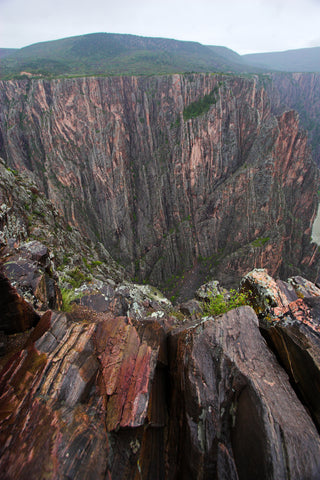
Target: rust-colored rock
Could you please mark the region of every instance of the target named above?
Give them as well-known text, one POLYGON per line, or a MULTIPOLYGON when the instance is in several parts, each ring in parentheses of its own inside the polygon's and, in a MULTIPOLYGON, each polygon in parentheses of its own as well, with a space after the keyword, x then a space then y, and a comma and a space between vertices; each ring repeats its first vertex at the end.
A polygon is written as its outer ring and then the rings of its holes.
POLYGON ((133 478, 138 472, 139 461, 153 471, 153 458, 161 458, 160 472, 164 472, 164 429, 167 419, 164 378, 160 371, 164 369, 167 361, 166 350, 166 336, 161 326, 154 320, 138 321, 136 328, 128 318, 103 314, 78 306, 70 314, 46 312, 29 336, 22 349, 18 351, 4 364, 0 374, 0 471, 6 473, 0 477, 9 480, 32 477, 91 479, 122 479, 133 478), (150 437, 158 438, 160 433, 162 441, 154 441, 150 451, 150 437), (158 444, 163 450, 154 450, 158 444), (148 424, 148 432, 144 430, 148 424), (150 402, 151 395, 155 398, 150 402))
POLYGON ((245 292, 249 296, 251 303, 257 314, 262 314, 265 316, 269 313, 276 315, 285 312, 290 302, 297 299, 298 297, 292 285, 289 284, 282 281, 275 281, 268 273, 266 269, 255 269, 246 275, 245 275, 241 281, 240 286, 241 291, 245 292))
POLYGON ((105 396, 106 406, 106 426, 108 431, 113 431, 123 427, 138 427, 144 424, 147 414, 151 386, 154 375, 160 344, 155 344, 154 349, 145 341, 141 341, 135 327, 125 318, 119 317, 115 319, 111 318, 99 324, 96 335, 97 349, 102 371, 101 393, 105 396))
MULTIPOLYGON (((274 298, 282 301, 278 316, 275 311, 279 304, 273 307, 273 322, 266 333, 276 349, 280 346, 278 355, 291 377, 290 381, 260 333, 258 319, 251 307, 242 307, 214 319, 210 317, 198 319, 199 312, 190 301, 181 319, 159 292, 151 287, 127 283, 102 290, 108 300, 103 306, 108 312, 94 311, 94 301, 87 307, 75 305, 70 313, 46 311, 35 327, 14 343, 14 351, 0 360, 0 478, 7 480, 36 478, 90 480, 170 480, 215 478, 219 480, 286 480, 290 478, 302 480, 318 480, 320 471, 320 438, 315 424, 319 427, 320 297, 314 296, 290 300, 293 294, 289 283, 271 281, 265 272, 256 272, 255 282, 260 281, 260 294, 266 293, 268 280, 274 298), (115 299, 123 302, 124 316, 115 316, 115 299)), ((296 278, 294 283, 310 292, 316 292, 316 287, 305 280, 296 278)))
POLYGON ((1 400, 0 404, 1 442, 1 454, 0 467, 3 479, 52 478, 74 478, 81 479, 102 478, 106 469, 107 449, 102 401, 101 397, 89 393, 95 381, 99 365, 94 353, 93 335, 96 327, 94 323, 80 323, 70 324, 64 314, 54 314, 47 312, 42 318, 23 349, 10 359, 1 371, 1 400), (13 425, 17 433, 12 430, 13 425))
POLYGON ((320 428, 320 323, 320 289, 314 284, 308 280, 299 276, 289 278, 288 282, 272 279, 265 270, 255 270, 246 274, 241 283, 241 288, 245 291, 252 291, 251 295, 253 306, 260 316, 260 326, 265 337, 277 355, 287 372, 296 391, 308 408, 319 430, 320 428))

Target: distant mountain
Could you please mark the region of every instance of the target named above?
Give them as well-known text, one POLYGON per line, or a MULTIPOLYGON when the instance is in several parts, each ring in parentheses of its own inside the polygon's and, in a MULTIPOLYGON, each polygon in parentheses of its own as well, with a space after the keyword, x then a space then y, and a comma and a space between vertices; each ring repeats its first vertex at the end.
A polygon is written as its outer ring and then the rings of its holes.
POLYGON ((1 78, 10 78, 19 75, 23 72, 53 76, 65 75, 69 76, 82 75, 155 74, 186 72, 248 72, 256 69, 246 64, 238 54, 224 47, 205 46, 196 42, 179 41, 170 39, 144 37, 121 34, 97 33, 39 43, 20 49, 1 61, 1 78))
POLYGON ((320 47, 276 52, 241 55, 230 49, 222 46, 203 45, 197 42, 181 41, 172 39, 145 37, 125 34, 103 33, 95 33, 38 43, 19 49, 0 49, 0 57, 1 61, 0 78, 7 79, 29 75, 40 75, 52 77, 63 76, 131 75, 168 74, 174 73, 197 72, 261 73, 268 71, 311 72, 320 72, 320 47))
POLYGON ((315 47, 311 48, 307 48, 295 50, 290 50, 282 52, 278 52, 260 53, 244 55, 240 57, 251 66, 256 65, 271 70, 275 70, 291 72, 320 72, 320 47, 315 47))
POLYGON ((238 64, 244 64, 244 61, 241 55, 240 55, 236 52, 226 47, 222 46, 216 46, 208 45, 207 47, 213 51, 216 54, 222 57, 230 62, 238 64))

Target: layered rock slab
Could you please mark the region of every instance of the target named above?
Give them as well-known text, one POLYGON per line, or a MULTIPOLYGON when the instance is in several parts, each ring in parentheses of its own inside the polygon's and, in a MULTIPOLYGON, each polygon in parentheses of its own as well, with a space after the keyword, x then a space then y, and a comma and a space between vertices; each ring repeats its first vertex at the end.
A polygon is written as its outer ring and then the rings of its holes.
POLYGON ((70 324, 64 314, 58 315, 48 311, 40 320, 22 349, 13 355, 2 368, 0 383, 1 397, 0 401, 1 421, 1 465, 2 479, 22 478, 100 478, 106 469, 107 446, 103 421, 103 408, 101 397, 90 395, 90 389, 98 369, 98 363, 93 356, 94 348, 92 337, 95 328, 94 324, 70 324))
MULTIPOLYGON (((191 322, 185 319, 177 326, 159 303, 159 294, 147 301, 147 289, 125 286, 121 290, 127 301, 126 316, 97 312, 75 305, 69 314, 47 311, 41 318, 24 343, 2 366, 0 377, 0 468, 4 479, 50 478, 101 479, 124 480, 129 479, 226 479, 318 479, 320 470, 320 439, 312 419, 292 388, 287 376, 261 336, 257 317, 251 307, 242 307, 214 319, 209 317, 191 322)), ((310 310, 319 311, 317 296, 304 300, 300 298, 286 305, 287 313, 308 302, 308 310, 301 308, 299 316, 302 330, 310 322, 310 310)), ((316 286, 296 277, 295 282, 307 292, 316 292, 316 286)), ((318 345, 315 341, 306 353, 312 353, 315 365, 319 355, 318 345)), ((303 357, 304 366, 308 369, 309 362, 303 357)))
MULTIPOLYGON (((152 321, 140 324, 136 329, 128 318, 97 313, 78 307, 68 316, 49 311, 44 314, 21 350, 17 351, 3 366, 0 376, 0 396, 1 453, 0 466, 4 479, 37 477, 90 479, 119 478, 133 478, 137 470, 140 448, 145 436, 143 427, 148 416, 155 419, 149 400, 159 354, 161 349, 161 364, 165 363, 164 333, 160 325, 152 321)), ((143 451, 150 452, 147 445, 143 451)), ((162 470, 164 464, 162 455, 162 470)))
POLYGON ((257 318, 251 307, 241 307, 215 319, 210 318, 174 333, 170 341, 174 361, 171 367, 173 389, 171 419, 169 434, 169 466, 168 478, 269 479, 315 479, 319 477, 320 467, 320 442, 315 426, 293 391, 287 377, 268 348, 259 331, 257 318))
POLYGON ((309 410, 319 431, 320 428, 320 299, 320 290, 318 286, 306 279, 299 276, 289 278, 287 282, 272 279, 264 269, 256 269, 245 276, 241 283, 242 291, 251 291, 252 304, 259 315, 261 331, 288 374, 292 385, 303 402, 309 410))

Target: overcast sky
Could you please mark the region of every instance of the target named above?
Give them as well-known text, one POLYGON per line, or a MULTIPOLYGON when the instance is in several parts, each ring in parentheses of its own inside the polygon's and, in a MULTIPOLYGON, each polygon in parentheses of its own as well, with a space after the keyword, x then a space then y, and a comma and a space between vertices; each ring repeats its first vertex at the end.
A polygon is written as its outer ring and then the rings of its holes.
POLYGON ((275 51, 316 46, 320 46, 320 0, 156 0, 8 0, 0 0, 0 47, 11 47, 18 48, 38 42, 95 32, 129 33, 139 35, 197 41, 203 44, 227 46, 241 54, 245 53, 275 51))

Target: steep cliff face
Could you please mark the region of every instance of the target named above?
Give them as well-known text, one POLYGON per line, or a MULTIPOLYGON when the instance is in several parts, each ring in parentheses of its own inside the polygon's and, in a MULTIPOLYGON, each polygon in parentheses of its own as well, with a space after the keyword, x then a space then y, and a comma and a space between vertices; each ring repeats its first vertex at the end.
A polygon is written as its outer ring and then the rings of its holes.
POLYGON ((100 239, 113 256, 129 267, 132 275, 158 285, 173 286, 177 277, 188 271, 183 283, 192 285, 209 273, 228 284, 236 280, 250 268, 268 266, 271 274, 287 275, 299 271, 314 279, 317 275, 318 249, 310 244, 311 227, 316 213, 318 172, 307 147, 307 138, 299 129, 298 115, 291 111, 284 111, 279 116, 273 115, 266 92, 256 79, 197 74, 154 77, 129 77, 10 81, 0 83, 0 133, 1 151, 10 167, 30 172, 46 194, 63 212, 68 220, 92 238, 100 239))
POLYGON ((284 107, 288 107, 297 110, 299 113, 302 126, 307 130, 313 152, 314 158, 319 166, 320 164, 320 73, 284 73, 282 74, 271 74, 271 82, 267 82, 266 85, 268 91, 272 97, 272 110, 277 113, 283 111, 284 107))

